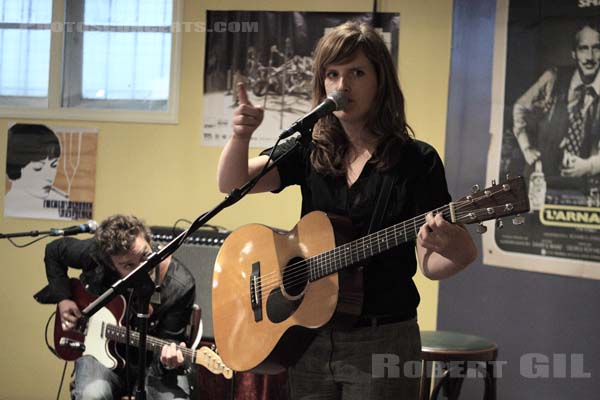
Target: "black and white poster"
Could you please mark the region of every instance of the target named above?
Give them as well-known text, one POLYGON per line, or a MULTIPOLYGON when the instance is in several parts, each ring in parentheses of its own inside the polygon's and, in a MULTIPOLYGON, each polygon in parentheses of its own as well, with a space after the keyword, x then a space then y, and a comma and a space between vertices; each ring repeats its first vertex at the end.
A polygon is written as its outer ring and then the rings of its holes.
POLYGON ((203 127, 202 138, 203 144, 211 146, 223 146, 231 133, 231 117, 237 105, 235 87, 238 82, 244 82, 251 102, 255 105, 263 105, 265 112, 263 123, 253 135, 250 146, 263 148, 272 146, 280 133, 297 119, 311 109, 312 76, 312 52, 318 40, 328 29, 350 20, 363 20, 378 28, 391 51, 394 61, 398 58, 399 13, 339 13, 309 12, 235 11, 207 11, 207 26, 215 27, 207 32, 206 43, 203 108, 203 127))
POLYGON ((556 274, 600 279, 600 101, 600 0, 498 0, 494 55, 492 111, 490 132, 492 136, 488 160, 487 180, 502 181, 506 175, 524 176, 531 209, 522 225, 505 224, 502 229, 496 227, 492 235, 484 236, 484 262, 488 264, 556 274))

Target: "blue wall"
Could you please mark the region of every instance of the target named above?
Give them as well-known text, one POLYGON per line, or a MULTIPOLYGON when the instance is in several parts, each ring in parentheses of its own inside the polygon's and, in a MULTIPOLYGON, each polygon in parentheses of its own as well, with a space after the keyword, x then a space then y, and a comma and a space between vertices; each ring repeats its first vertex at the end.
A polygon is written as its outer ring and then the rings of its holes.
MULTIPOLYGON (((477 334, 493 340, 499 345, 499 360, 505 362, 498 383, 498 399, 600 399, 598 379, 600 375, 600 321, 598 309, 600 302, 600 281, 571 278, 538 273, 533 273, 484 265, 480 257, 470 268, 455 277, 441 282, 439 297, 438 329, 477 334), (560 364, 551 362, 554 356, 560 358, 566 353, 566 375, 579 367, 569 364, 571 355, 583 354, 583 371, 591 373, 591 378, 551 378, 562 371, 551 368, 560 364), (526 355, 537 353, 549 359, 549 378, 528 378, 526 373, 532 371, 526 355)), ((485 181, 490 121, 493 44, 496 0, 454 0, 453 44, 445 159, 449 186, 453 196, 461 197, 473 184, 490 185, 485 181)), ((466 379, 460 399, 482 399, 482 379, 466 379)), ((481 250, 481 238, 474 232, 476 240, 481 250)), ((540 365, 544 359, 538 358, 540 365)))

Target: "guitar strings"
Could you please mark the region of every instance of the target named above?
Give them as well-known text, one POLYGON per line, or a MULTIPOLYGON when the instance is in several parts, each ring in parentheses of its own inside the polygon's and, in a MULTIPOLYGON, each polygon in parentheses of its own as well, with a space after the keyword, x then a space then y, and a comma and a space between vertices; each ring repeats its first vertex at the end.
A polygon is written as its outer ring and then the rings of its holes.
MULTIPOLYGON (((319 278, 337 271, 335 267, 330 270, 329 266, 333 264, 341 264, 342 267, 358 263, 369 257, 365 255, 366 250, 360 246, 363 246, 353 242, 345 246, 351 248, 351 252, 343 253, 343 246, 341 246, 342 250, 328 252, 318 255, 291 265, 295 271, 301 268, 302 272, 289 274, 293 278, 289 280, 285 280, 283 284, 292 285, 302 282, 306 282, 306 277, 308 274, 304 272, 306 266, 311 267, 311 260, 316 260, 312 264, 312 272, 321 272, 321 274, 311 274, 309 280, 314 281, 313 276, 319 278), (323 257, 323 260, 317 260, 323 257), (350 258, 350 263, 347 262, 350 258)), ((477 216, 486 215, 488 212, 488 208, 474 211, 457 215, 457 222, 463 221, 467 222, 471 220, 473 215, 477 216)), ((281 282, 277 275, 275 281, 266 281, 265 287, 265 291, 278 286, 281 282)), ((394 228, 385 234, 387 239, 393 230, 392 238, 397 236, 398 231, 404 233, 404 230, 398 230, 398 228, 394 228)), ((367 248, 379 244, 380 238, 373 239, 368 243, 367 248)), ((416 233, 411 231, 410 235, 405 235, 411 240, 416 238, 416 233)), ((503 204, 502 206, 490 207, 489 208, 504 208, 503 204)), ((386 250, 396 245, 392 245, 385 249, 386 250)), ((273 273, 267 274, 272 275, 273 273)))
MULTIPOLYGON (((107 338, 117 341, 122 341, 124 338, 126 328, 125 327, 109 324, 105 331, 107 338)), ((218 370, 224 370, 227 368, 223 362, 211 355, 204 354, 204 359, 208 365, 204 365, 208 370, 211 367, 218 370)), ((177 345, 177 348, 182 351, 184 358, 191 363, 196 363, 196 355, 201 353, 203 348, 196 350, 177 345)), ((165 340, 148 336, 147 341, 148 344, 157 348, 162 348, 163 345, 168 345, 171 343, 165 340)), ((131 337, 130 335, 131 344, 136 345, 139 341, 139 332, 133 331, 131 337)))
MULTIPOLYGON (((106 331, 107 337, 112 335, 114 340, 119 341, 119 339, 125 340, 125 336, 124 338, 126 328, 112 324, 107 327, 106 331)), ((161 339, 148 336, 147 339, 147 344, 151 345, 158 348, 162 348, 163 345, 169 345, 170 342, 161 339)), ((194 362, 194 356, 195 354, 192 349, 182 347, 177 345, 177 348, 181 350, 184 356, 188 358, 192 362, 194 362)), ((136 345, 136 343, 139 343, 139 332, 133 331, 129 338, 132 340, 131 344, 136 345)))
MULTIPOLYGON (((417 223, 420 226, 425 222, 425 216, 430 212, 426 212, 410 220, 405 221, 387 228, 375 233, 345 244, 325 252, 297 262, 286 267, 286 272, 289 273, 288 277, 292 280, 286 283, 293 285, 304 280, 306 268, 303 268, 308 264, 310 269, 311 260, 317 269, 322 269, 323 265, 327 269, 326 265, 331 264, 328 260, 338 261, 341 260, 342 250, 345 247, 355 247, 358 251, 360 247, 356 245, 356 242, 368 240, 368 244, 379 243, 379 238, 373 240, 374 237, 399 225, 404 227, 403 233, 409 232, 406 228, 407 225, 412 225, 416 228, 417 223), (300 278, 295 281, 294 278, 300 278)), ((262 285, 261 290, 269 290, 280 285, 281 281, 279 272, 271 272, 258 279, 257 284, 262 285), (275 280, 268 280, 274 275, 275 280)), ((446 216, 445 212, 450 209, 449 204, 432 211, 439 212, 446 216)), ((469 200, 463 203, 470 204, 469 200)), ((411 240, 413 234, 411 229, 411 240)), ((457 209, 461 207, 460 203, 457 209)))
MULTIPOLYGON (((344 245, 289 265, 286 269, 286 272, 290 272, 288 284, 293 285, 299 282, 306 282, 306 266, 310 266, 311 262, 323 270, 327 271, 328 265, 332 264, 331 260, 336 261, 341 261, 342 252, 344 245)), ((463 221, 468 222, 473 220, 473 216, 484 215, 489 214, 488 209, 494 210, 507 207, 505 204, 492 207, 482 208, 463 213, 457 212, 470 205, 474 202, 473 198, 453 203, 455 207, 455 215, 457 223, 463 221)), ((430 211, 407 221, 402 222, 375 233, 359 240, 363 240, 362 246, 369 239, 368 244, 379 243, 379 234, 383 231, 387 235, 392 229, 395 235, 401 225, 405 229, 400 231, 406 233, 406 227, 410 222, 414 226, 419 225, 420 227, 425 220, 424 216, 432 212, 430 211), (376 237, 375 241, 372 239, 376 237)), ((264 292, 280 286, 281 282, 279 270, 264 275, 257 280, 262 295, 264 292), (275 279, 270 279, 273 275, 275 279)), ((450 209, 449 204, 432 211, 440 212, 445 216, 449 216, 444 213, 450 209)), ((355 246, 357 251, 353 251, 350 256, 352 261, 353 255, 359 254, 360 246, 355 246)), ((501 189, 487 195, 492 196, 505 190, 501 189)), ((415 238, 418 231, 413 233, 411 229, 411 239, 415 238)), ((525 202, 513 202, 512 205, 519 205, 525 202)), ((347 248, 356 241, 346 244, 347 248)))
MULTIPOLYGON (((314 276, 319 275, 328 275, 330 265, 344 264, 348 258, 352 261, 355 257, 359 263, 363 259, 368 258, 365 253, 368 252, 372 253, 373 249, 379 249, 380 240, 380 236, 387 238, 392 231, 400 231, 405 237, 405 241, 412 240, 416 235, 413 231, 416 227, 416 225, 421 226, 425 219, 420 220, 416 218, 413 220, 409 220, 399 224, 403 226, 401 230, 395 225, 359 239, 350 242, 309 258, 287 266, 285 270, 288 274, 287 278, 291 280, 285 282, 290 285, 294 285, 304 280, 305 276, 309 274, 309 280, 312 281, 314 276), (408 225, 413 225, 413 228, 407 228, 408 225)), ((264 285, 267 290, 271 289, 273 285, 278 286, 281 282, 277 273, 269 273, 264 276, 264 285), (275 274, 275 281, 267 279, 275 274)), ((444 216, 447 209, 439 209, 434 211, 441 212, 444 216)), ((392 233, 392 237, 399 237, 392 233)), ((333 267, 331 273, 337 268, 333 267)))
MULTIPOLYGON (((326 272, 322 276, 335 272, 335 267, 329 272, 328 266, 339 262, 343 265, 347 262, 348 248, 352 249, 349 255, 351 262, 356 255, 357 262, 362 261, 359 255, 362 249, 363 259, 367 258, 365 254, 367 249, 371 250, 374 244, 379 245, 381 234, 386 240, 391 233, 397 244, 398 231, 405 236, 405 242, 412 240, 418 235, 418 231, 425 221, 431 210, 412 219, 396 224, 372 234, 325 252, 286 266, 286 285, 293 285, 303 282, 312 281, 314 271, 326 272), (412 225, 414 229, 407 230, 407 225, 412 225)), ((457 212, 472 204, 474 200, 464 200, 453 203, 455 207, 455 218, 457 222, 468 222, 482 215, 490 215, 488 209, 506 208, 505 204, 473 210, 461 213, 457 212)), ((279 271, 274 271, 263 276, 256 281, 260 285, 261 293, 278 286, 282 283, 279 271)), ((449 204, 432 211, 441 214, 446 218, 450 216, 450 205, 449 204)), ((495 192, 490 192, 489 197, 505 190, 500 189, 495 192)))
MULTIPOLYGON (((420 227, 425 221, 425 217, 430 211, 414 218, 389 227, 373 234, 364 237, 320 254, 287 266, 286 272, 289 272, 287 285, 293 285, 305 281, 307 263, 310 271, 311 259, 316 269, 325 272, 329 271, 327 266, 336 262, 341 261, 344 247, 354 248, 357 251, 353 254, 358 254, 361 249, 357 242, 369 240, 367 246, 370 250, 370 245, 379 244, 379 235, 383 232, 387 238, 389 231, 394 231, 394 237, 399 225, 403 226, 400 232, 404 233, 406 241, 414 239, 418 233, 416 226, 420 227), (406 225, 413 225, 415 232, 407 230, 406 225)), ((279 272, 271 272, 258 279, 257 284, 260 284, 262 291, 269 290, 280 285, 281 281, 279 272), (269 280, 273 275, 275 279, 269 280)), ((466 201, 453 203, 458 206, 454 210, 460 210, 473 202, 467 200, 466 201)), ((449 204, 432 211, 440 212, 447 218, 446 210, 447 212, 450 208, 449 204)), ((466 213, 456 219, 462 219, 470 214, 466 213)), ((361 252, 365 253, 365 248, 363 247, 361 252)), ((349 256, 352 259, 353 252, 349 256)))
MULTIPOLYGON (((339 264, 346 266, 362 261, 371 256, 365 256, 365 249, 358 245, 352 246, 353 242, 340 246, 341 250, 331 250, 304 260, 289 265, 285 271, 293 271, 285 277, 284 286, 292 286, 299 283, 314 281, 313 277, 319 278, 330 274, 337 271, 335 267, 330 270, 331 265, 339 264), (346 251, 344 255, 342 251, 344 247, 348 247, 353 248, 351 252, 346 251), (315 271, 323 273, 321 274, 315 273, 315 271), (350 264, 346 261, 350 259, 350 264)), ((281 281, 279 272, 271 272, 258 279, 256 283, 260 285, 261 293, 263 293, 277 287, 281 286, 281 281), (275 279, 268 280, 273 274, 275 279)), ((457 214, 457 222, 468 221, 472 220, 472 215, 479 216, 488 214, 488 208, 505 208, 503 204, 502 206, 490 207, 483 209, 474 210, 467 213, 457 214)), ((411 240, 415 238, 417 234, 411 231, 410 235, 405 235, 411 240)), ((379 239, 371 239, 370 244, 379 245, 379 239)), ((389 231, 399 231, 395 227, 389 231)), ((389 232, 387 232, 385 237, 389 236, 389 232)), ((388 246, 388 249, 395 246, 388 246)), ((367 244, 367 248, 372 247, 367 244)))
MULTIPOLYGON (((336 248, 289 265, 285 268, 286 276, 284 282, 284 286, 292 286, 302 282, 313 281, 316 276, 327 276, 330 268, 332 273, 335 271, 336 267, 330 267, 331 265, 344 264, 348 258, 352 261, 355 258, 357 263, 366 258, 365 253, 370 252, 380 244, 379 236, 383 234, 386 238, 392 229, 385 231, 381 231, 373 237, 370 236, 347 243, 336 248), (364 242, 359 244, 360 241, 364 242)), ((257 284, 260 284, 262 292, 269 291, 275 287, 279 287, 282 282, 279 272, 272 272, 262 276, 257 280, 257 284)), ((412 240, 414 235, 412 230, 403 229, 399 231, 403 233, 408 240, 412 240)))

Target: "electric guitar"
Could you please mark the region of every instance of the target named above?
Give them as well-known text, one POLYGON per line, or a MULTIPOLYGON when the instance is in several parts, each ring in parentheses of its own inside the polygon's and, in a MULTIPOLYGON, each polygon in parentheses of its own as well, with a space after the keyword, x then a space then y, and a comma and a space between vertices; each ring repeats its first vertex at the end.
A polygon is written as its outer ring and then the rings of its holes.
MULTIPOLYGON (((329 322, 335 314, 335 320, 355 321, 362 311, 363 289, 362 269, 360 263, 391 248, 415 240, 419 230, 426 220, 424 214, 357 239, 353 238, 351 223, 346 219, 315 211, 305 215, 290 232, 275 230, 261 224, 252 224, 241 227, 229 235, 221 247, 215 262, 212 293, 213 323, 215 342, 225 363, 234 370, 276 374, 295 362, 307 347, 316 330, 329 322)), ((441 212, 447 222, 469 224, 525 212, 530 209, 524 178, 510 178, 502 184, 495 184, 482 191, 477 188, 472 194, 432 211, 435 215, 441 212)), ((523 216, 514 220, 522 223, 523 216)))
MULTIPOLYGON (((92 355, 102 364, 108 368, 115 369, 124 367, 125 359, 117 352, 117 343, 123 344, 127 342, 126 328, 121 325, 124 315, 126 303, 123 296, 118 296, 89 318, 83 332, 74 330, 66 331, 62 330, 60 314, 57 307, 54 330, 54 346, 57 353, 60 358, 67 361, 72 361, 83 355, 92 355)), ((202 365, 214 374, 221 374, 229 380, 233 374, 232 370, 224 364, 220 356, 211 349, 204 346, 199 349, 193 349, 177 346, 182 352, 186 363, 190 365, 195 364, 202 365)), ((72 278, 70 284, 73 298, 79 309, 84 309, 98 297, 87 292, 80 281, 72 278)), ((147 335, 146 342, 148 351, 160 354, 163 345, 168 345, 172 342, 147 335)), ((131 329, 129 337, 129 345, 139 347, 139 333, 131 329)))

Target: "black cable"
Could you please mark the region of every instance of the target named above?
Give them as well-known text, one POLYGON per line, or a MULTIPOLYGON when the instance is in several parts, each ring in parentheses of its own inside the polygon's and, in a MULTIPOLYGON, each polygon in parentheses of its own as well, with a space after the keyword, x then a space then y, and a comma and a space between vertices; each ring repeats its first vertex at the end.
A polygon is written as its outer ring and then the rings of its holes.
MULTIPOLYGON (((47 347, 51 353, 55 356, 60 359, 60 357, 54 348, 50 344, 48 338, 48 328, 52 319, 56 317, 56 310, 50 316, 47 321, 45 328, 44 335, 44 339, 47 347)), ((67 366, 68 362, 65 361, 58 390, 56 399, 59 400, 63 385, 67 366)))
POLYGON ((67 365, 68 362, 66 361, 65 360, 63 370, 59 386, 57 395, 56 400, 59 400, 61 391, 62 391, 62 388, 64 381, 67 365))
POLYGON ((234 370, 230 386, 231 386, 230 397, 231 400, 235 400, 235 394, 236 386, 235 384, 236 374, 234 370))
POLYGON ((374 0, 373 4, 372 17, 371 26, 375 28, 383 28, 382 19, 382 14, 379 10, 378 12, 378 7, 377 0, 374 0))
POLYGON ((60 358, 58 354, 55 349, 51 346, 48 340, 48 329, 50 322, 56 315, 56 311, 54 311, 50 316, 47 321, 45 328, 44 334, 44 338, 46 345, 51 353, 57 357, 58 358, 60 358))
POLYGON ((258 182, 260 178, 261 178, 265 175, 268 168, 269 168, 269 164, 273 158, 274 152, 282 138, 279 136, 274 145, 269 153, 268 158, 260 172, 251 180, 249 185, 246 190, 242 192, 242 197, 251 191, 258 182))
MULTIPOLYGON (((279 137, 270 152, 268 158, 260 172, 246 183, 243 188, 235 188, 227 197, 229 204, 224 207, 230 206, 238 201, 252 190, 258 182, 265 174, 265 173, 275 166, 269 164, 273 157, 274 152, 282 138, 279 137)), ((195 231, 202 226, 197 226, 201 221, 202 218, 206 216, 209 213, 207 212, 198 217, 190 226, 187 231, 184 232, 178 240, 178 246, 184 243, 187 238, 195 231)), ((285 157, 291 150, 291 148, 278 158, 279 159, 285 157)), ((206 227, 206 224, 201 225, 206 227)))
POLYGON ((126 390, 128 399, 131 400, 132 387, 130 387, 131 377, 131 372, 129 358, 130 360, 130 309, 131 311, 130 305, 132 300, 133 290, 129 290, 129 297, 126 304, 125 316, 126 330, 125 358, 126 367, 126 390))
POLYGON ((333 326, 330 330, 329 341, 330 339, 330 351, 328 361, 328 367, 333 378, 334 372, 332 362, 333 364, 334 344, 334 329, 333 326))
POLYGON ((50 236, 51 235, 45 235, 31 241, 31 242, 21 245, 18 244, 14 242, 11 238, 7 238, 8 241, 14 246, 18 248, 23 248, 28 246, 34 243, 50 236))
MULTIPOLYGON (((249 181, 248 186, 242 191, 240 191, 240 198, 243 197, 250 192, 270 168, 270 163, 273 158, 274 153, 281 139, 279 136, 274 145, 271 149, 269 153, 268 158, 260 172, 253 178, 249 181)), ((231 381, 231 399, 234 400, 236 387, 235 382, 235 371, 231 381)), ((290 149, 278 157, 275 161, 276 162, 286 156, 291 150, 290 149)), ((182 239, 185 240, 185 237, 182 239)))
POLYGON ((185 222, 189 225, 193 224, 191 223, 193 222, 187 219, 181 218, 177 220, 176 220, 172 228, 172 235, 175 236, 176 236, 176 232, 177 226, 179 223, 180 222, 185 222))
MULTIPOLYGON (((209 229, 215 231, 215 232, 228 231, 225 227, 217 225, 207 224, 206 224, 199 228, 202 229, 209 229)), ((180 222, 186 222, 190 226, 193 222, 187 219, 181 218, 177 220, 176 220, 172 228, 172 235, 176 237, 177 231, 177 226, 178 226, 180 222)))
POLYGON ((204 229, 207 230, 209 229, 216 232, 224 231, 228 231, 227 228, 224 227, 219 225, 205 224, 203 226, 199 228, 200 230, 204 229))

